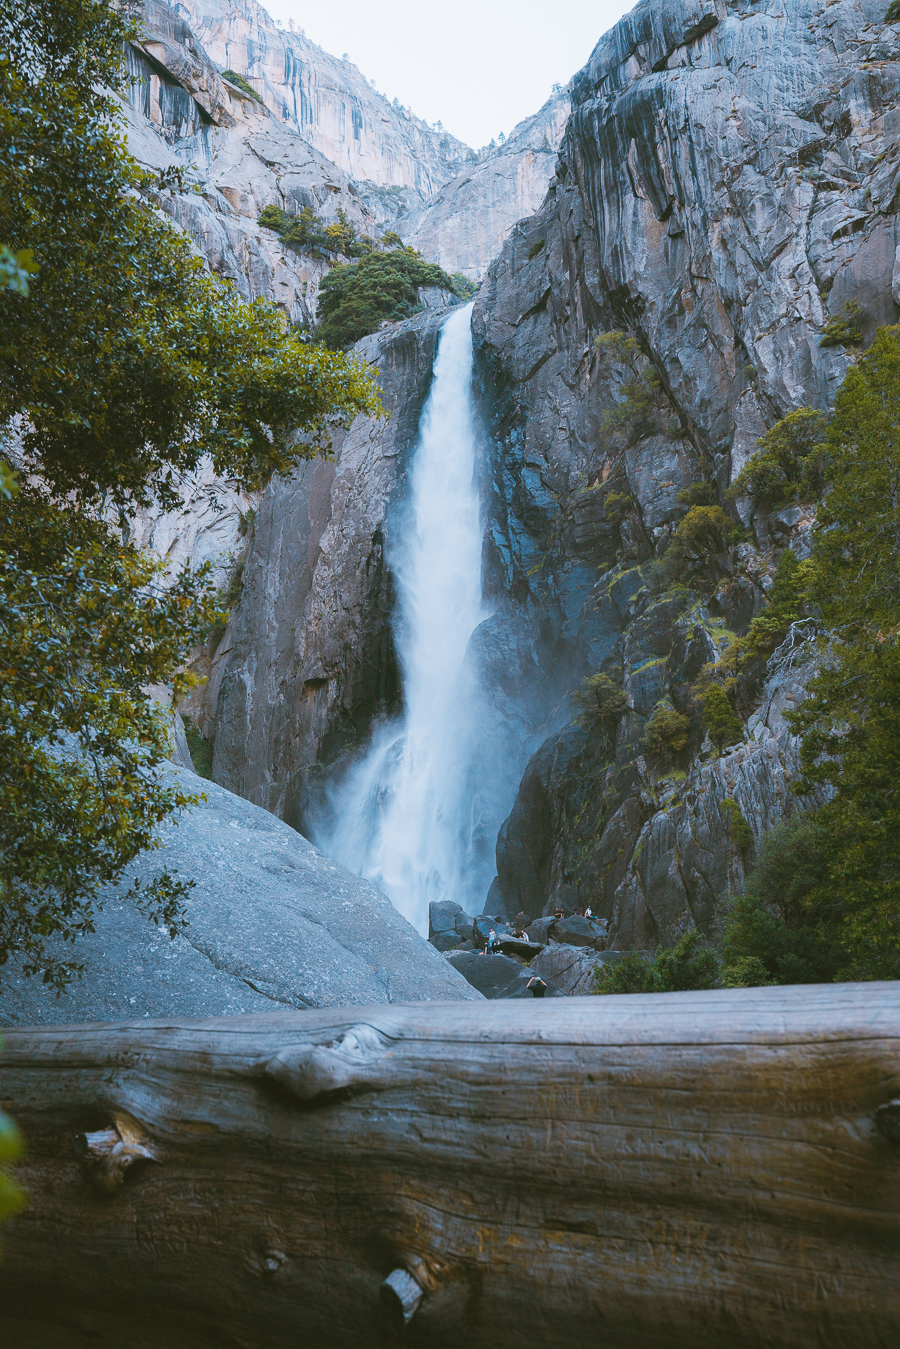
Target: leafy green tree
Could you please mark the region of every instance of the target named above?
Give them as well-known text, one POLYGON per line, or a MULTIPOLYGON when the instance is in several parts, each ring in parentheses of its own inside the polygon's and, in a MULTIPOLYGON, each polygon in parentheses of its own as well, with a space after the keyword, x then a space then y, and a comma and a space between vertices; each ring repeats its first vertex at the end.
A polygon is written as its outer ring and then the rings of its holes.
POLYGON ((16 415, 24 419, 20 466, 42 477, 52 491, 123 506, 154 494, 166 504, 174 504, 178 479, 208 454, 218 472, 256 487, 328 441, 329 424, 372 406, 373 391, 358 365, 289 336, 280 312, 266 302, 244 305, 232 287, 206 273, 183 237, 135 193, 147 181, 125 152, 116 130, 119 114, 107 89, 124 87, 123 43, 131 31, 126 15, 100 0, 9 0, 0 11, 0 48, 7 56, 0 70, 0 237, 16 254, 30 249, 38 269, 27 298, 8 288, 0 292, 0 427, 16 415))
POLYGON ((718 981, 719 963, 714 951, 706 944, 700 932, 692 926, 672 947, 661 949, 652 959, 635 952, 628 953, 616 964, 604 964, 597 967, 595 993, 602 994, 645 993, 685 991, 715 987, 718 981))
MULTIPOLYGON (((157 772, 169 752, 166 725, 142 690, 150 683, 171 682, 177 692, 188 682, 180 672, 187 652, 215 616, 216 602, 203 569, 161 585, 157 568, 128 542, 128 512, 141 502, 177 503, 180 480, 208 454, 217 472, 254 488, 328 444, 331 427, 381 407, 366 371, 355 361, 295 339, 269 303, 243 304, 231 287, 206 273, 183 237, 141 198, 149 183, 123 149, 111 90, 124 88, 123 44, 133 31, 126 13, 97 0, 7 0, 0 12, 0 236, 6 247, 0 302, 0 432, 17 418, 16 475, 7 452, 0 479, 0 959, 22 954, 25 966, 60 988, 76 966, 47 945, 49 938, 71 939, 91 928, 101 885, 116 882, 135 853, 155 843, 157 825, 191 799, 157 772)), ((184 885, 165 871, 149 889, 131 896, 151 917, 177 930, 184 885)))
POLYGON ((386 321, 398 321, 415 312, 418 304, 418 287, 437 286, 453 291, 452 282, 442 269, 426 262, 415 249, 404 247, 390 252, 372 252, 355 264, 334 266, 325 277, 319 290, 317 337, 332 349, 342 348, 375 331, 386 321))
POLYGON ((648 753, 657 757, 676 754, 685 748, 688 743, 690 732, 690 723, 689 718, 663 702, 658 702, 646 726, 641 739, 641 746, 648 753))
POLYGON ((792 412, 773 426, 759 441, 760 448, 742 469, 729 491, 731 500, 747 493, 755 504, 764 504, 769 511, 796 501, 812 501, 817 499, 823 486, 824 450, 828 421, 824 413, 811 408, 802 408, 792 412))
POLYGON ((820 346, 825 348, 838 346, 853 347, 861 345, 863 340, 863 330, 866 316, 858 301, 850 300, 845 305, 842 313, 829 318, 822 330, 820 346))
POLYGON ((227 69, 222 72, 222 78, 228 81, 265 107, 264 101, 257 91, 253 88, 245 77, 241 74, 230 69, 227 69))
POLYGON ((727 827, 731 843, 739 852, 743 852, 752 844, 752 831, 738 804, 733 798, 727 797, 722 800, 719 807, 720 813, 727 827))
POLYGON ((714 682, 708 686, 703 697, 702 709, 704 726, 708 731, 711 739, 720 752, 725 745, 739 742, 743 737, 743 724, 733 708, 726 692, 721 684, 714 682))
POLYGON ((756 864, 747 881, 744 893, 733 901, 726 915, 723 949, 722 984, 727 987, 834 981, 847 958, 839 934, 839 911, 830 906, 826 894, 828 873, 826 840, 816 815, 797 814, 771 831, 762 842, 756 864))
POLYGON ((840 914, 840 934, 849 954, 848 969, 857 977, 896 977, 900 968, 900 533, 900 328, 881 328, 869 350, 848 373, 838 395, 827 441, 826 490, 819 512, 810 570, 809 594, 827 630, 827 656, 809 688, 809 696, 788 720, 803 737, 804 791, 823 788, 834 794, 817 812, 828 875, 819 890, 822 905, 840 914))
POLYGON ((572 699, 579 711, 578 719, 582 725, 590 728, 597 727, 605 744, 610 744, 620 718, 629 706, 622 688, 606 674, 599 672, 584 680, 579 688, 573 692, 572 699))
POLYGON ((625 446, 633 446, 645 437, 661 434, 674 413, 657 368, 648 360, 637 339, 620 329, 598 335, 594 344, 602 362, 613 376, 618 378, 621 398, 605 415, 602 427, 603 434, 624 441, 625 446))

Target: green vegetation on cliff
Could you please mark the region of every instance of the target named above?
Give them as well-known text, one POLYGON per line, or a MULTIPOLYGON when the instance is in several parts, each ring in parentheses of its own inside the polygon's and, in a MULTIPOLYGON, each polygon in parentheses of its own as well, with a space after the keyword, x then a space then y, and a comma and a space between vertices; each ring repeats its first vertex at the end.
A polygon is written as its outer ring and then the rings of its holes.
MULTIPOLYGON (((131 31, 128 17, 102 0, 10 0, 0 11, 0 240, 4 245, 0 313, 0 432, 18 428, 17 440, 0 447, 0 836, 0 964, 19 953, 26 969, 61 987, 76 966, 47 949, 48 938, 72 939, 91 928, 99 884, 115 882, 137 852, 153 844, 158 824, 189 798, 154 771, 170 752, 165 718, 143 692, 149 684, 169 683, 177 692, 191 681, 181 672, 186 653, 215 618, 217 603, 204 568, 169 579, 129 541, 128 515, 141 503, 177 504, 181 482, 207 455, 218 473, 254 488, 328 444, 331 427, 380 407, 374 387, 359 363, 292 337, 273 305, 243 304, 231 286, 207 274, 182 235, 142 200, 156 186, 126 154, 118 134, 116 105, 106 90, 124 88, 124 44, 131 31)), ((154 886, 131 895, 152 918, 177 930, 182 884, 164 870, 154 886)))
POLYGON ((416 312, 419 305, 418 291, 419 287, 441 287, 453 293, 453 281, 441 268, 426 262, 416 250, 410 247, 403 247, 389 252, 371 252, 355 264, 334 266, 324 278, 319 291, 317 337, 333 350, 340 349, 375 331, 386 321, 398 321, 416 312))

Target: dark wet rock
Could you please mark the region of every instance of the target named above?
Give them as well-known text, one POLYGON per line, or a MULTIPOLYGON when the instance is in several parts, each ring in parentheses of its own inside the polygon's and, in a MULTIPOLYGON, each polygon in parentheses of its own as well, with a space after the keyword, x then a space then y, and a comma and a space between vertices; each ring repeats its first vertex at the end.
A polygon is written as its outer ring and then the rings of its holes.
POLYGON ((516 984, 524 970, 520 962, 501 954, 485 954, 477 951, 462 953, 452 952, 445 958, 479 993, 488 998, 497 998, 506 996, 506 990, 516 984))
POLYGON ((502 954, 513 956, 526 960, 530 960, 542 950, 542 944, 513 937, 501 937, 498 944, 498 948, 502 954))
POLYGON ((474 931, 472 918, 457 904, 451 901, 432 901, 429 906, 429 941, 440 951, 449 950, 459 946, 464 942, 472 939, 474 931))
POLYGON ((502 954, 464 953, 455 952, 445 957, 471 984, 483 996, 490 999, 503 998, 529 999, 535 996, 529 988, 529 982, 537 974, 547 985, 543 996, 561 996, 556 984, 543 973, 535 970, 533 963, 524 968, 520 962, 502 954))
POLYGON ((553 926, 552 937, 555 942, 574 946, 591 947, 599 951, 605 948, 607 938, 606 925, 575 915, 559 921, 553 926))
POLYGON ((377 889, 326 858, 287 824, 216 785, 177 769, 188 790, 204 792, 206 799, 163 830, 163 849, 141 855, 129 869, 126 882, 138 876, 144 884, 165 865, 196 885, 185 902, 188 926, 174 941, 110 892, 95 929, 63 953, 84 963, 84 974, 60 1000, 35 977, 25 978, 13 962, 4 967, 0 997, 0 1024, 123 1020, 136 1017, 205 1017, 271 1010, 280 1006, 305 1008, 473 998, 473 988, 424 940, 377 889))

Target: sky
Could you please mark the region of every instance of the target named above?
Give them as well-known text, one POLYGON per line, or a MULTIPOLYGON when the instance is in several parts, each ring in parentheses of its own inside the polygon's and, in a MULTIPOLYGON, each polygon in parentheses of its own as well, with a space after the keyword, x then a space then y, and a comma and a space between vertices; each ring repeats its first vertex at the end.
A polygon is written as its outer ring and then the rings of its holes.
POLYGON ((259 0, 266 10, 287 27, 290 18, 310 39, 335 56, 346 54, 391 101, 395 98, 429 123, 441 121, 447 130, 474 148, 480 148, 544 105, 555 83, 565 84, 585 63, 597 41, 635 1, 621 0, 347 0, 323 5, 321 0, 259 0))

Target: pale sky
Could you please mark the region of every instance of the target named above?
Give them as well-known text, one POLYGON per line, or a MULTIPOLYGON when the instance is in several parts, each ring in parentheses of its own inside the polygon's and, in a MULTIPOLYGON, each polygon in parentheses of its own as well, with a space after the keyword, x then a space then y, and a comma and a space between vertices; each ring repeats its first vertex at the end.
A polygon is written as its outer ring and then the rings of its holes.
POLYGON ((286 26, 290 18, 312 40, 337 57, 345 53, 390 100, 395 97, 431 124, 441 120, 446 129, 474 148, 479 148, 542 106, 556 83, 565 84, 587 60, 596 42, 634 3, 627 0, 343 0, 329 4, 307 0, 260 0, 265 9, 286 26))

